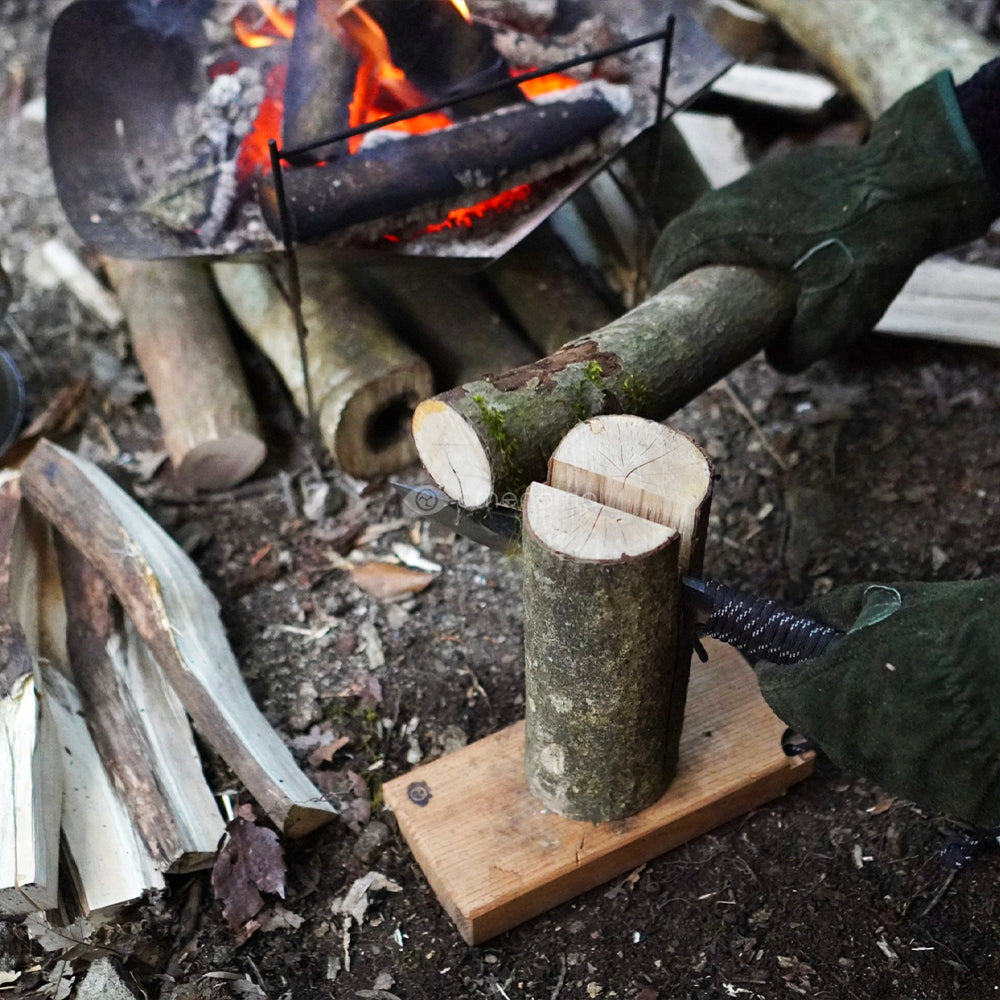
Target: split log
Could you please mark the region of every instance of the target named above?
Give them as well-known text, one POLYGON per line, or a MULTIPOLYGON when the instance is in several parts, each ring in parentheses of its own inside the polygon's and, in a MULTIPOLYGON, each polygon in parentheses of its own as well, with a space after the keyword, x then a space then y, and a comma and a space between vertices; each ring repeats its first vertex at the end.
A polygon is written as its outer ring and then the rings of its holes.
POLYGON ((776 19, 788 35, 846 86, 871 117, 877 117, 906 92, 943 69, 951 69, 959 83, 996 55, 997 49, 964 23, 949 15, 942 4, 927 0, 809 0, 753 0, 755 6, 776 19))
MULTIPOLYGON (((428 364, 399 342, 381 315, 342 274, 321 261, 302 261, 300 268, 303 319, 308 330, 308 367, 321 437, 340 467, 351 475, 364 479, 390 473, 412 462, 414 450, 406 425, 416 403, 431 392, 432 378, 428 364)), ((302 413, 308 408, 294 315, 274 275, 264 265, 226 262, 213 264, 214 278, 230 310, 249 336, 273 362, 302 413)))
MULTIPOLYGON (((685 434, 664 425, 632 415, 594 417, 574 427, 560 442, 548 464, 548 483, 554 488, 593 499, 599 503, 676 530, 679 534, 678 571, 681 576, 702 574, 712 490, 711 466, 703 451, 685 434)), ((666 752, 666 766, 671 775, 676 771, 678 748, 683 725, 693 647, 690 635, 677 633, 675 644, 662 650, 670 666, 666 752)))
POLYGON ((549 808, 570 818, 599 822, 630 817, 661 797, 673 776, 668 755, 669 699, 679 606, 678 533, 672 529, 535 482, 526 492, 523 510, 526 709, 525 763, 528 788, 549 808))
POLYGON ((67 643, 71 670, 95 746, 155 866, 164 873, 189 872, 211 866, 225 825, 204 776, 198 752, 180 699, 162 676, 148 649, 130 622, 122 620, 121 610, 106 581, 76 549, 61 538, 57 542, 67 613, 67 643))
POLYGON ((7 473, 0 484, 0 743, 5 749, 0 756, 0 915, 16 915, 57 906, 59 836, 62 801, 62 767, 56 733, 47 699, 42 696, 37 660, 39 636, 38 582, 40 577, 38 533, 44 529, 22 503, 19 476, 7 473))
POLYGON ((180 480, 190 488, 200 490, 228 489, 250 476, 263 462, 266 452, 257 416, 206 264, 193 258, 155 261, 105 260, 105 266, 126 316, 137 361, 144 372, 160 417, 165 445, 180 480))
POLYGON ((94 465, 46 441, 41 441, 23 465, 22 482, 25 497, 106 577, 204 739, 232 769, 277 827, 289 836, 303 835, 333 818, 334 810, 296 766, 291 754, 252 701, 220 622, 218 604, 188 557, 154 520, 94 465))
POLYGON ((658 420, 666 417, 757 352, 789 324, 795 309, 795 285, 776 272, 734 267, 708 267, 686 275, 612 323, 565 346, 548 358, 498 376, 469 383, 420 403, 413 416, 413 432, 418 452, 430 475, 447 494, 467 508, 479 508, 505 493, 521 494, 529 481, 544 479, 548 459, 564 434, 582 419, 604 413, 632 413, 658 420))
POLYGON ((88 729, 81 700, 69 679, 51 666, 43 669, 47 703, 54 719, 63 771, 63 795, 61 825, 67 873, 72 881, 77 905, 85 916, 108 916, 123 905, 141 899, 149 892, 163 890, 165 882, 135 827, 126 804, 112 786, 88 729))
POLYGON ((547 222, 534 231, 487 269, 483 274, 530 339, 545 354, 552 353, 567 342, 611 321, 617 314, 598 293, 586 274, 547 222))
POLYGON ((438 387, 449 388, 489 373, 498 373, 534 360, 538 355, 490 305, 471 278, 443 273, 438 269, 420 269, 390 266, 386 268, 371 268, 357 275, 361 285, 388 318, 401 337, 429 363, 438 387))
MULTIPOLYGON (((546 175, 595 155, 600 133, 630 109, 632 99, 626 88, 596 81, 464 121, 447 128, 394 140, 387 132, 367 141, 354 156, 322 166, 286 170, 283 179, 294 239, 309 242, 347 226, 387 218, 386 230, 420 206, 451 207, 478 201, 539 175, 531 169, 542 163, 541 172, 546 175)), ((258 197, 266 222, 274 234, 282 235, 281 217, 273 181, 270 175, 260 180, 258 197)))
POLYGON ((760 65, 736 63, 711 84, 711 92, 716 95, 737 100, 790 114, 807 116, 818 114, 836 97, 838 88, 828 80, 815 74, 786 70, 760 65))

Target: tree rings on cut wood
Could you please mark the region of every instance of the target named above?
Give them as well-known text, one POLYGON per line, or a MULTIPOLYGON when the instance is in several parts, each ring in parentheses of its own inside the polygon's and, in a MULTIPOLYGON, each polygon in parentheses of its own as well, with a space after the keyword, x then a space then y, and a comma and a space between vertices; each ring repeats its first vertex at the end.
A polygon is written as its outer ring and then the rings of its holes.
POLYGON ((672 662, 677 622, 679 534, 673 529, 536 482, 527 491, 524 504, 524 582, 526 686, 526 772, 529 789, 549 808, 571 818, 599 822, 632 816, 660 798, 672 778, 668 740, 672 662))

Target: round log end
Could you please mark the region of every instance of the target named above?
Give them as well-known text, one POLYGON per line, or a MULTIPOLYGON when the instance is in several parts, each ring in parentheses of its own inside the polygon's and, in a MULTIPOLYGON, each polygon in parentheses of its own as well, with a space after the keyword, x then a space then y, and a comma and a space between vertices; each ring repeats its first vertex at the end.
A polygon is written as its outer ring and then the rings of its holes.
POLYGON ((475 509, 486 506, 494 496, 494 481, 489 453, 472 426, 459 412, 440 399, 428 399, 418 405, 413 416, 412 430, 417 452, 423 464, 436 483, 453 499, 466 508, 475 509))
POLYGON ((236 432, 227 436, 200 443, 187 452, 176 468, 179 479, 186 486, 197 491, 209 491, 229 489, 248 478, 260 467, 266 456, 266 446, 260 438, 253 434, 245 432, 236 432))
POLYGON ((432 375, 424 360, 415 359, 410 363, 400 365, 380 376, 361 383, 336 413, 321 409, 320 423, 324 438, 331 445, 334 457, 342 469, 350 475, 363 479, 389 474, 413 462, 415 451, 409 425, 417 403, 432 391, 432 375), (329 420, 334 426, 325 427, 329 420))

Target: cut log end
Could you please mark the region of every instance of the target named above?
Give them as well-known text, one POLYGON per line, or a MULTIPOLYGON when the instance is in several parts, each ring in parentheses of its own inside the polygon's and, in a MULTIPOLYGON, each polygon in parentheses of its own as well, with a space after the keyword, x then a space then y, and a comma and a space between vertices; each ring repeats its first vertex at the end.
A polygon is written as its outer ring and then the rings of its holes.
POLYGON ((486 506, 493 497, 494 487, 492 467, 488 450, 471 425, 463 416, 443 401, 435 398, 423 401, 416 409, 413 418, 413 436, 420 459, 436 483, 451 497, 464 507, 474 509, 486 506))
POLYGON ((592 418, 578 425, 563 438, 549 461, 549 483, 556 488, 597 500, 651 521, 673 527, 681 534, 680 566, 683 573, 697 570, 699 558, 697 542, 704 532, 698 529, 706 501, 711 492, 711 468, 702 450, 684 434, 669 427, 630 414, 592 418))
POLYGON ((193 490, 221 490, 230 489, 248 478, 260 467, 266 456, 266 447, 261 438, 251 433, 236 432, 226 437, 204 442, 190 450, 184 457, 177 467, 178 479, 187 487, 193 490))
POLYGON ((360 384, 338 413, 330 414, 330 426, 326 427, 328 410, 320 414, 320 422, 325 438, 334 442, 333 450, 341 466, 348 474, 365 479, 393 472, 411 463, 415 457, 414 443, 408 428, 416 403, 431 392, 432 380, 429 368, 421 359, 402 365, 381 376, 360 384))

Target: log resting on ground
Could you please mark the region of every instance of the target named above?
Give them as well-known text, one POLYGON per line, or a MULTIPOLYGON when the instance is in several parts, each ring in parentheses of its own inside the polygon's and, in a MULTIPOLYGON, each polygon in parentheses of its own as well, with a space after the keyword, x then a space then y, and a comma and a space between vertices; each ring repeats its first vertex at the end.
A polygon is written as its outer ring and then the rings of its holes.
POLYGON ((795 312, 795 283, 777 272, 741 267, 705 267, 684 276, 620 318, 593 333, 573 341, 546 358, 498 376, 469 383, 420 403, 414 414, 413 433, 418 453, 428 472, 446 493, 467 508, 480 508, 509 494, 519 496, 532 480, 545 480, 547 462, 563 435, 579 421, 598 414, 631 413, 661 421, 753 355, 786 328, 795 312))

